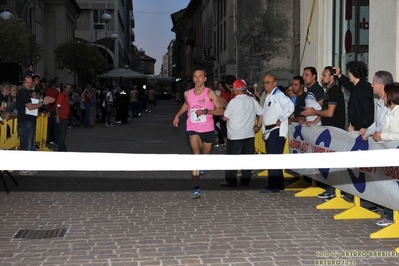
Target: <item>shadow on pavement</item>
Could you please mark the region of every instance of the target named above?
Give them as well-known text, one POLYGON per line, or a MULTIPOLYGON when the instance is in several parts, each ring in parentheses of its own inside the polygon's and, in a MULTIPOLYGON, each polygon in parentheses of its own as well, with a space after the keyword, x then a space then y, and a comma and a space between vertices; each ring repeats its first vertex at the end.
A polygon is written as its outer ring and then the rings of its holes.
MULTIPOLYGON (((146 172, 146 176, 140 176, 140 173, 130 172, 124 172, 122 177, 120 173, 110 172, 70 172, 68 176, 60 176, 55 172, 39 172, 39 175, 34 177, 20 176, 16 173, 12 173, 19 184, 18 187, 9 180, 6 181, 11 192, 107 192, 123 192, 130 191, 134 192, 147 191, 192 191, 193 183, 189 172, 169 172, 166 177, 153 172, 146 172)), ((252 178, 250 186, 238 186, 234 188, 226 187, 221 187, 220 183, 224 181, 221 171, 210 171, 212 176, 203 176, 200 180, 201 188, 205 190, 261 190, 266 184, 266 179, 257 177, 252 178), (220 178, 216 177, 215 173, 219 173, 220 178)))

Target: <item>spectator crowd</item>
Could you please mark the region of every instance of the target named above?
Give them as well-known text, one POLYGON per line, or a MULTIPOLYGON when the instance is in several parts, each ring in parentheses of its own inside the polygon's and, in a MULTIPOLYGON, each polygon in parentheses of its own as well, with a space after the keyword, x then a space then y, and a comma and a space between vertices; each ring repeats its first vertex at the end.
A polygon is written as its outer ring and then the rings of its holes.
MULTIPOLYGON (((224 147, 227 154, 254 154, 254 135, 261 130, 267 154, 283 154, 289 124, 296 123, 309 127, 322 125, 335 127, 344 130, 357 132, 365 141, 369 138, 377 142, 399 140, 399 123, 397 107, 399 100, 399 83, 394 82, 392 74, 384 70, 375 72, 371 85, 367 80, 368 74, 367 64, 360 61, 351 61, 346 64, 347 75, 344 75, 339 67, 325 66, 320 78, 315 67, 304 67, 302 76, 295 76, 287 87, 280 86, 275 75, 268 73, 263 77, 263 89, 256 84, 247 85, 245 80, 227 74, 222 82, 214 79, 212 89, 206 86, 207 72, 203 69, 196 69, 193 74, 194 87, 184 93, 184 103, 172 122, 175 126, 179 126, 179 118, 183 113, 187 113, 186 126, 193 154, 209 154, 212 147, 224 147), (348 101, 345 105, 344 90, 350 95, 348 101), (374 104, 374 94, 379 97, 378 102, 374 104)), ((249 186, 251 178, 251 171, 239 171, 225 170, 225 181, 220 184, 226 187, 249 186)), ((268 169, 268 184, 259 193, 277 193, 284 189, 284 179, 282 169, 268 169)), ((201 170, 193 170, 191 174, 194 182, 193 199, 201 198, 199 176, 205 173, 201 170)), ((384 207, 385 217, 377 222, 377 225, 386 226, 393 223, 393 211, 384 207)), ((335 189, 325 185, 325 191, 318 197, 327 200, 335 197, 335 189)), ((352 195, 346 194, 344 198, 350 202, 352 195)), ((367 202, 371 205, 370 209, 378 209, 374 204, 367 202)))
MULTIPOLYGON (((129 112, 132 112, 131 118, 139 118, 143 112, 151 113, 156 105, 157 99, 155 91, 152 86, 147 90, 139 89, 135 86, 131 89, 117 85, 113 86, 96 84, 86 84, 83 88, 69 83, 65 84, 59 82, 58 77, 48 80, 41 78, 39 74, 35 72, 34 65, 30 63, 21 83, 13 84, 6 82, 0 82, 0 123, 5 122, 2 120, 18 118, 17 126, 20 150, 37 150, 35 142, 36 120, 39 113, 45 113, 48 119, 46 145, 48 149, 59 151, 67 151, 65 140, 68 128, 78 127, 91 128, 102 123, 112 129, 113 123, 124 124, 129 124, 129 112)), ((20 171, 19 175, 37 175, 36 171, 20 171)))

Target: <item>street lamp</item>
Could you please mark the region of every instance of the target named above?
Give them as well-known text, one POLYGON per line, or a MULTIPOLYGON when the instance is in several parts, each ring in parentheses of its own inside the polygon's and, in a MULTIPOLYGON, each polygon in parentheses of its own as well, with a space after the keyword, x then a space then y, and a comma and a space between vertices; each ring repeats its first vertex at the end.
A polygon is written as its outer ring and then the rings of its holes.
POLYGON ((3 10, 0 14, 0 19, 9 20, 15 19, 15 16, 10 12, 6 10, 3 10))
MULTIPOLYGON (((16 17, 13 13, 7 10, 3 10, 0 14, 0 19, 8 20, 12 20, 16 19, 24 23, 25 13, 25 12, 28 7, 29 11, 29 30, 31 34, 33 33, 32 20, 32 9, 35 8, 36 5, 34 1, 32 0, 30 0, 24 5, 21 16, 19 19, 17 14, 16 17)), ((30 47, 32 51, 32 43, 30 40, 30 47)), ((32 63, 32 56, 30 59, 30 63, 32 63)))
POLYGON ((108 52, 107 50, 108 46, 106 41, 107 39, 107 25, 110 20, 111 22, 112 16, 110 14, 106 13, 105 13, 101 16, 101 20, 105 25, 104 30, 105 28, 105 41, 106 55, 105 59, 106 59, 105 67, 105 71, 107 71, 108 59, 108 52))
MULTIPOLYGON (((117 50, 116 49, 118 48, 115 48, 115 40, 118 39, 118 35, 114 33, 110 35, 110 39, 112 40, 112 44, 114 45, 114 52, 116 55, 117 50)), ((113 58, 113 64, 115 59, 116 61, 116 58, 113 58)), ((113 67, 114 68, 115 68, 114 64, 113 67)))
POLYGON ((21 16, 19 19, 18 16, 16 16, 11 12, 7 10, 3 10, 0 14, 0 19, 10 20, 11 19, 16 19, 22 21, 24 21, 24 15, 27 8, 29 8, 30 15, 29 19, 31 25, 31 10, 35 7, 36 3, 31 0, 24 5, 22 13, 21 12, 21 16))
MULTIPOLYGON (((5 20, 11 19, 15 19, 23 21, 25 17, 25 12, 26 8, 29 8, 29 20, 31 20, 31 14, 32 10, 36 5, 34 1, 32 0, 28 2, 24 5, 24 7, 22 11, 21 18, 18 18, 18 16, 14 16, 14 14, 7 10, 3 10, 0 14, 0 18, 3 19, 7 19, 5 20)), ((30 23, 32 22, 30 21, 29 21, 30 23)))
POLYGON ((108 13, 104 13, 101 17, 101 21, 105 23, 106 25, 112 18, 113 17, 109 14, 108 13))

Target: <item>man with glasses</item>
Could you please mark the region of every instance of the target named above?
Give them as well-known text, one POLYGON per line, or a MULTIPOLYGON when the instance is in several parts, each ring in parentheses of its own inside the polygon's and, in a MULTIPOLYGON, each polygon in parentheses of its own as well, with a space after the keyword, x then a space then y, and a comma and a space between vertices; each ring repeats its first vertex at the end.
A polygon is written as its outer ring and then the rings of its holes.
MULTIPOLYGON (((289 97, 286 96, 277 86, 277 81, 275 76, 267 73, 264 77, 263 82, 264 88, 267 94, 263 109, 263 135, 266 142, 266 154, 283 154, 286 139, 288 132, 288 119, 294 111, 294 105, 289 97)), ((284 179, 282 169, 268 169, 268 186, 259 192, 262 194, 267 193, 276 193, 284 189, 284 179)))

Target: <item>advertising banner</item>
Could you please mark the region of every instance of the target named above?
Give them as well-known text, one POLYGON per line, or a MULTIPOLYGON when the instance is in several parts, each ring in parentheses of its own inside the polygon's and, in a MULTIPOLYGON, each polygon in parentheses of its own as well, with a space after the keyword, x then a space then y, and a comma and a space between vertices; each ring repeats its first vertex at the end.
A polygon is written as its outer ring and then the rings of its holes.
MULTIPOLYGON (((300 174, 337 188, 348 193, 358 196, 382 206, 396 210, 399 210, 399 167, 395 165, 386 167, 339 168, 298 169, 290 169, 300 174)), ((392 141, 377 143, 371 137, 367 140, 363 140, 357 132, 348 132, 334 127, 314 126, 310 127, 293 124, 289 126, 289 145, 290 153, 326 153, 346 151, 374 150, 389 149, 397 149, 399 146, 399 141, 392 141)), ((321 161, 325 160, 323 156, 319 156, 321 161)), ((368 161, 374 158, 367 158, 368 161)))

